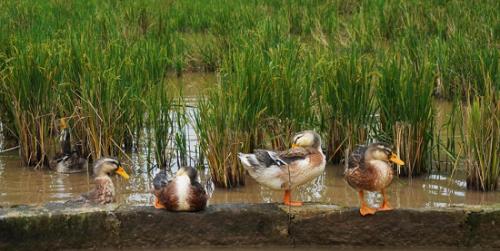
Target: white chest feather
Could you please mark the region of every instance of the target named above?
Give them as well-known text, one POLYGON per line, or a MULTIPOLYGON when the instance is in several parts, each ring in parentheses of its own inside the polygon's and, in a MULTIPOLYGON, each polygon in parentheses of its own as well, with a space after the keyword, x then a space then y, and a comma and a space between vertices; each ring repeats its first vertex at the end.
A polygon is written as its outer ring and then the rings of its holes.
POLYGON ((176 190, 176 194, 178 198, 178 210, 188 210, 190 207, 189 202, 188 202, 190 190, 191 182, 188 176, 180 176, 180 177, 176 177, 174 181, 175 183, 176 190))
POLYGON ((291 188, 294 188, 301 185, 306 183, 316 178, 321 175, 324 171, 326 163, 326 159, 324 155, 321 153, 322 154, 322 158, 321 162, 316 164, 317 165, 312 164, 310 158, 306 158, 306 159, 301 161, 301 163, 298 163, 297 168, 298 166, 298 172, 294 174, 292 172, 291 183, 291 188))
POLYGON ((393 178, 393 174, 391 166, 386 162, 379 160, 371 160, 370 163, 375 169, 377 172, 378 176, 376 180, 376 184, 375 184, 378 189, 381 189, 386 187, 391 183, 393 178))

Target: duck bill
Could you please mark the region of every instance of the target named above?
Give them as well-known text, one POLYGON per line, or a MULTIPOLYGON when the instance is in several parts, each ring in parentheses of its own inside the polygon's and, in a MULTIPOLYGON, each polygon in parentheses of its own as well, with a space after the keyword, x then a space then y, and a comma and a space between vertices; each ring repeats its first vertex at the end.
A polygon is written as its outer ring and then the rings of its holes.
POLYGON ((292 144, 292 148, 296 148, 300 146, 296 144, 292 144))
POLYGON ((393 153, 392 155, 391 153, 391 156, 389 160, 394 163, 398 165, 403 165, 405 164, 404 161, 403 161, 400 159, 393 153))
POLYGON ((127 180, 129 179, 129 175, 125 172, 124 168, 120 166, 115 172, 117 174, 121 176, 125 179, 127 180))

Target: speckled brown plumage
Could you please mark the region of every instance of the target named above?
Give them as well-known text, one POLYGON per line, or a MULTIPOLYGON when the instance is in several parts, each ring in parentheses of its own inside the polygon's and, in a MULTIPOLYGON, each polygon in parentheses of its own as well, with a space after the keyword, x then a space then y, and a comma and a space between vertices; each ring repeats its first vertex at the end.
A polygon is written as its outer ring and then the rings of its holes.
POLYGON ((381 160, 369 160, 365 159, 365 155, 369 148, 365 146, 360 146, 353 151, 348 160, 348 167, 345 171, 345 179, 350 186, 358 190, 379 191, 388 186, 392 180, 393 176, 393 171, 389 162, 381 160))
POLYGON ((104 204, 111 203, 115 201, 115 189, 112 181, 110 177, 106 176, 102 176, 104 177, 97 177, 95 180, 95 188, 89 192, 81 195, 84 198, 90 202, 100 204, 104 204))
POLYGON ((350 186, 357 190, 360 201, 360 214, 364 216, 373 214, 377 211, 393 210, 388 203, 385 191, 392 181, 394 173, 392 169, 391 162, 393 162, 401 165, 405 164, 393 153, 391 148, 387 145, 382 143, 374 143, 367 146, 361 146, 355 149, 348 159, 348 166, 345 171, 345 179, 350 186), (382 193, 383 199, 382 205, 377 209, 369 208, 364 199, 364 191, 379 191, 382 193))

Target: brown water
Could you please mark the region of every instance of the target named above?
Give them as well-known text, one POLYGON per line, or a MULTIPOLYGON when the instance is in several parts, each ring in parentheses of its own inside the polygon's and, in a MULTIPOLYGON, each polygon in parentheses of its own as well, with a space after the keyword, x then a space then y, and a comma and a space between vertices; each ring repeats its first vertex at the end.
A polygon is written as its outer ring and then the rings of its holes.
MULTIPOLYGON (((93 179, 88 173, 70 174, 61 174, 50 171, 39 171, 20 167, 20 161, 16 156, 2 155, 0 159, 0 206, 9 206, 21 204, 43 204, 49 202, 63 202, 77 197, 82 193, 89 191, 93 186, 93 179)), ((395 179, 388 192, 392 206, 399 208, 429 208, 468 205, 486 205, 500 202, 500 192, 481 193, 467 190, 463 177, 452 178, 443 174, 432 174, 422 178, 406 179, 395 179)), ((300 201, 330 203, 346 206, 358 206, 357 194, 350 188, 342 178, 342 168, 338 166, 328 166, 325 173, 312 182, 294 191, 293 197, 300 201)), ((202 171, 201 180, 211 195, 210 204, 227 203, 269 203, 282 201, 282 193, 262 187, 249 177, 246 178, 247 184, 243 187, 229 190, 214 188, 210 182, 207 174, 202 171)), ((148 205, 152 203, 153 197, 150 191, 152 187, 151 183, 154 175, 146 173, 146 164, 138 157, 133 159, 136 172, 132 174, 130 180, 126 181, 118 177, 113 178, 117 191, 117 203, 133 205, 148 205)), ((378 204, 381 200, 381 196, 377 193, 369 193, 367 199, 370 204, 378 204)))

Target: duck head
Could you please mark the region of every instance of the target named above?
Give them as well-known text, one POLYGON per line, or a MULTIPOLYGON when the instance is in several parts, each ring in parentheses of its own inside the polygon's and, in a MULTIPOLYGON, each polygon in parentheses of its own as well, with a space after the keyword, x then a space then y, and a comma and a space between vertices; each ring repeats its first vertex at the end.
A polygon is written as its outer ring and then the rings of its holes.
POLYGON ((373 143, 368 146, 365 156, 365 160, 379 160, 387 162, 391 162, 396 164, 399 165, 404 165, 405 163, 395 154, 390 146, 384 143, 373 143))
POLYGON ((129 179, 129 176, 124 169, 119 161, 115 159, 111 158, 102 158, 98 160, 97 160, 94 165, 94 173, 96 177, 105 176, 110 176, 116 174, 120 175, 121 176, 125 179, 129 179))
POLYGON ((197 171, 195 168, 188 166, 184 166, 179 169, 176 174, 176 179, 177 177, 181 178, 185 177, 188 178, 192 185, 193 184, 196 182, 197 182, 197 178, 198 176, 197 171))
POLYGON ((320 150, 321 148, 321 139, 319 135, 315 132, 310 130, 306 130, 298 133, 293 137, 292 146, 293 147, 305 147, 303 148, 311 147, 316 148, 320 150))

